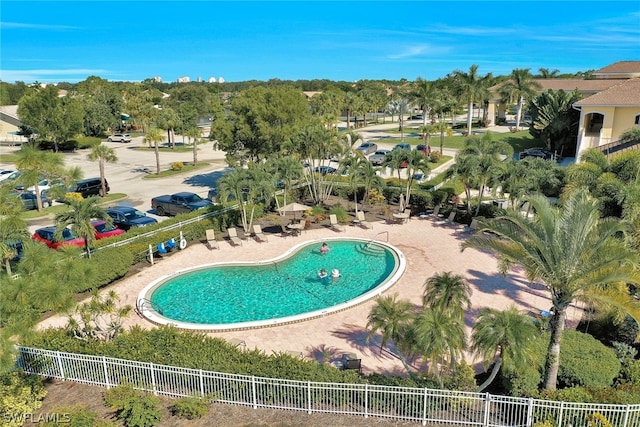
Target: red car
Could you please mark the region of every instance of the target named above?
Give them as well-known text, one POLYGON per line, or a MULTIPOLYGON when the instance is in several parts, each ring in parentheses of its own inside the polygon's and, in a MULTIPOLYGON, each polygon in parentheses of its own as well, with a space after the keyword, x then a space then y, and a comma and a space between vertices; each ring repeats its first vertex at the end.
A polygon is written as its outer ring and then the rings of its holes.
POLYGON ((125 233, 125 230, 117 228, 113 225, 107 225, 105 221, 101 220, 97 221, 92 221, 91 225, 95 228, 95 235, 98 240, 119 235, 125 233))
POLYGON ((84 239, 76 236, 67 228, 65 228, 62 234, 62 240, 56 240, 54 236, 56 229, 55 225, 50 227, 41 228, 36 230, 32 237, 33 240, 46 244, 50 248, 56 249, 63 245, 73 245, 81 247, 84 247, 84 239))

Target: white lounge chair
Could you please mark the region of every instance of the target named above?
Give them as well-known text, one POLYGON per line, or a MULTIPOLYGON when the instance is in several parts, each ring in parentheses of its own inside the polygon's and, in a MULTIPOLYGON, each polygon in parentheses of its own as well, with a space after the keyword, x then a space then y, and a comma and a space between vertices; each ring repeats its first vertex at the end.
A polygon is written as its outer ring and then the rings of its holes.
POLYGON ((242 245, 242 241, 238 236, 237 231, 235 227, 232 227, 227 229, 228 234, 231 242, 234 246, 242 245))
POLYGON ((216 241, 215 233, 213 229, 207 229, 206 232, 207 246, 208 244, 209 249, 219 249, 219 244, 217 240, 216 241))
POLYGON ((374 225, 370 222, 366 221, 365 215, 363 211, 359 211, 356 213, 356 217, 358 221, 357 224, 362 227, 366 229, 372 229, 374 225))
POLYGON ((264 233, 263 232, 260 225, 256 224, 252 226, 252 230, 254 238, 259 242, 268 241, 268 239, 264 233))
POLYGON ((345 231, 345 229, 344 225, 340 224, 337 219, 337 216, 334 214, 330 214, 330 227, 335 230, 340 232, 345 231))

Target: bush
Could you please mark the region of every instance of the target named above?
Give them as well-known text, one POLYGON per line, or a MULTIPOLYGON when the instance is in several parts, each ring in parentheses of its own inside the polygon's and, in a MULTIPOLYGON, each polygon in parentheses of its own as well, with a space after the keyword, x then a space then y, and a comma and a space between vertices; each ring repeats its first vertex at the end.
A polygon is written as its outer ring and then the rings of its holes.
POLYGON ((186 397, 177 400, 174 404, 171 409, 172 414, 179 417, 191 420, 200 418, 208 413, 208 405, 204 400, 194 397, 186 397))
POLYGON ((181 171, 184 167, 184 166, 183 162, 172 162, 170 165, 171 170, 176 171, 181 171))
POLYGON ((151 427, 156 425, 161 419, 161 413, 159 408, 160 400, 156 397, 144 394, 135 390, 131 384, 119 386, 106 391, 104 399, 106 405, 116 410, 118 419, 122 420, 127 426, 136 427, 151 427))
POLYGON ((337 205, 332 206, 329 211, 330 214, 335 214, 338 221, 342 223, 345 223, 349 221, 349 215, 344 207, 340 204, 335 204, 337 205))
POLYGON ((441 160, 442 156, 442 152, 441 154, 440 151, 432 151, 430 155, 429 156, 429 161, 432 163, 437 163, 441 160))
POLYGON ((10 372, 0 375, 0 420, 3 420, 3 426, 11 427, 23 425, 26 414, 30 414, 42 406, 42 400, 47 393, 39 377, 35 376, 26 376, 18 372, 10 372))
POLYGON ((82 194, 77 192, 66 192, 64 196, 64 203, 70 204, 73 201, 81 201, 83 198, 82 194))
POLYGON ((59 414, 56 421, 45 422, 40 425, 47 427, 118 427, 118 424, 112 421, 100 419, 99 413, 95 410, 90 409, 84 405, 80 405, 72 407, 61 407, 55 409, 55 413, 59 414))
POLYGON ((76 292, 83 292, 90 289, 94 289, 109 284, 115 280, 124 276, 133 264, 134 258, 130 251, 125 247, 109 247, 93 253, 91 259, 91 263, 94 270, 94 277, 92 281, 83 283, 83 289, 77 289, 76 292))
POLYGON ((590 335, 575 331, 564 331, 562 341, 562 347, 560 355, 560 368, 558 376, 559 383, 567 387, 582 385, 587 386, 610 386, 620 372, 621 366, 613 349, 607 347, 590 335))

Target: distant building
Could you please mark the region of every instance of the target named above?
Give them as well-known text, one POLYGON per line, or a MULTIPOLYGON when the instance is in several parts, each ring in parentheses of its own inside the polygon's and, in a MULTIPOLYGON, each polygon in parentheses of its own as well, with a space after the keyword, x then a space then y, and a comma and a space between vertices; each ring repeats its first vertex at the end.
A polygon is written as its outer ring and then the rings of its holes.
POLYGON ((215 77, 211 77, 208 79, 208 83, 216 83, 216 79, 215 77))
POLYGON ((202 79, 199 75, 196 80, 198 83, 202 82, 202 79))
POLYGON ((218 82, 219 83, 224 83, 225 81, 223 77, 219 77, 218 82))
POLYGON ((156 76, 152 78, 154 79, 153 80, 158 83, 162 83, 162 78, 160 76, 156 76))
POLYGON ((190 78, 187 76, 182 76, 184 77, 179 77, 177 80, 178 83, 188 83, 190 82, 190 78))

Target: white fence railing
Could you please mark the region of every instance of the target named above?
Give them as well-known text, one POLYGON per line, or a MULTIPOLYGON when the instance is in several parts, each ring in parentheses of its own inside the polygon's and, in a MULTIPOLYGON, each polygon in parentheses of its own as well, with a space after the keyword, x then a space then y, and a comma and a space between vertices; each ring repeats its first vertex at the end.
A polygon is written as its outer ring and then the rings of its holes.
POLYGON ((141 390, 174 397, 191 396, 208 397, 222 403, 250 406, 254 408, 270 408, 320 413, 333 413, 416 421, 423 424, 434 423, 463 426, 508 427, 532 427, 538 422, 549 421, 555 426, 586 426, 590 418, 599 413, 614 427, 634 427, 640 425, 640 404, 626 405, 574 403, 502 396, 481 393, 361 384, 327 383, 278 379, 206 371, 112 358, 19 347, 18 366, 28 373, 111 388, 128 382, 141 390))

